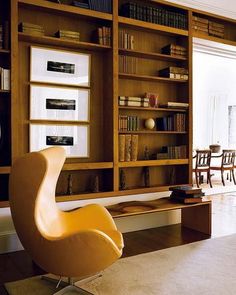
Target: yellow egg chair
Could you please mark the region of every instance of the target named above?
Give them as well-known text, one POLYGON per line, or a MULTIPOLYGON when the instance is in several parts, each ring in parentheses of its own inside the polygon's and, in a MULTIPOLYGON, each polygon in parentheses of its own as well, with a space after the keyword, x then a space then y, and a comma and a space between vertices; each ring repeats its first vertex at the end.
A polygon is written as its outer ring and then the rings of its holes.
POLYGON ((91 204, 78 209, 67 212, 59 209, 55 201, 55 191, 56 185, 60 172, 65 160, 65 150, 61 147, 53 147, 37 152, 29 153, 16 160, 11 170, 9 186, 10 196, 10 207, 12 216, 16 231, 23 246, 30 255, 35 263, 47 272, 56 275, 71 278, 82 278, 94 275, 102 271, 116 261, 122 254, 122 250, 124 245, 122 235, 117 229, 115 224, 109 212, 102 206, 98 204, 91 204))

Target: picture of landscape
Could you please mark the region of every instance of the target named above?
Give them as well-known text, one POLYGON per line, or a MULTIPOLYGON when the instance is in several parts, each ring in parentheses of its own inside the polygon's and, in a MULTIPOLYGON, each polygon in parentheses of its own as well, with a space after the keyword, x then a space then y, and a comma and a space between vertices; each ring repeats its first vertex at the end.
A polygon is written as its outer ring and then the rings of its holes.
POLYGON ((73 146, 73 137, 69 136, 46 136, 46 145, 55 146, 73 146))
POLYGON ((75 74, 75 64, 64 63, 52 61, 47 61, 47 71, 56 72, 58 72, 70 74, 75 74))
POLYGON ((46 98, 46 109, 51 109, 51 110, 55 109, 60 110, 75 110, 76 108, 76 100, 64 99, 56 99, 46 98))

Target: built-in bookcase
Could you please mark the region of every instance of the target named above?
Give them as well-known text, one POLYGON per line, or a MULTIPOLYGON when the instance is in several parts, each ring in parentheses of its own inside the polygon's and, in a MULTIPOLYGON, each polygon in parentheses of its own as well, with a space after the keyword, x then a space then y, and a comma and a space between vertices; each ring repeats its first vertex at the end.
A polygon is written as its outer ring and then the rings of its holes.
POLYGON ((132 1, 132 7, 138 11, 125 11, 124 5, 130 1, 116 0, 111 1, 112 13, 71 6, 69 2, 63 1, 64 5, 44 0, 7 0, 0 3, 0 21, 9 20, 9 29, 11 33, 11 43, 8 49, 0 49, 0 67, 5 66, 12 69, 11 84, 11 91, 0 91, 0 108, 1 120, 4 120, 3 139, 1 146, 0 167, 0 207, 8 206, 8 180, 12 162, 29 151, 31 137, 29 124, 42 124, 46 126, 57 123, 67 126, 89 126, 88 146, 89 144, 89 155, 84 158, 67 158, 57 183, 56 194, 57 202, 84 199, 93 199, 96 203, 96 198, 153 192, 168 190, 171 185, 192 183, 192 37, 198 35, 192 28, 193 16, 203 17, 225 24, 225 38, 218 38, 210 36, 203 37, 236 46, 235 21, 168 3, 164 1, 132 1), (75 53, 89 54, 91 58, 90 77, 90 85, 86 87, 63 85, 71 89, 88 89, 90 94, 88 122, 64 121, 53 121, 49 118, 42 120, 30 119, 30 86, 53 86, 52 84, 37 82, 30 82, 30 50, 31 46, 75 53), (120 135, 138 135, 137 159, 133 161, 119 159, 120 135), (158 105, 155 107, 119 106, 119 96, 143 97, 146 92, 158 94, 158 105), (157 158, 157 154, 163 147, 186 146, 185 156, 157 158), (168 117, 177 117, 184 118, 185 127, 181 129, 177 128, 161 129, 157 122, 163 121, 168 117), (126 131, 119 129, 119 116, 139 118, 139 129, 126 131), (186 68, 189 78, 185 79, 165 75, 159 71, 172 67, 186 68), (44 28, 44 34, 34 34, 18 30, 21 23, 37 25, 44 28), (80 32, 80 40, 64 39, 57 38, 54 34, 60 30, 80 32), (172 55, 161 49, 171 44, 185 48, 186 55, 172 55), (189 108, 177 109, 163 107, 167 102, 179 102, 188 104, 189 108), (153 118, 157 126, 151 130, 146 129, 144 123, 147 118, 153 118), (109 37, 109 42, 103 42, 104 35, 109 37), (124 47, 124 36, 129 39, 124 47), (122 69, 121 60, 126 63, 122 69), (148 151, 148 156, 144 155, 148 151))

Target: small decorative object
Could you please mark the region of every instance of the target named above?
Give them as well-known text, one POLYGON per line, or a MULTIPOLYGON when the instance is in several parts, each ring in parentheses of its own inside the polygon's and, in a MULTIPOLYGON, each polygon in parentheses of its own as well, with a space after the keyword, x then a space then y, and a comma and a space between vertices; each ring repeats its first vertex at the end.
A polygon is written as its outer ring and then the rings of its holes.
POLYGON ((67 188, 67 193, 68 195, 72 195, 73 193, 72 186, 73 188, 73 183, 72 174, 69 174, 68 178, 67 181, 68 179, 67 188))
POLYGON ((144 160, 149 160, 150 158, 150 154, 149 150, 147 146, 145 146, 144 155, 144 160))
POLYGON ((125 173, 123 169, 121 169, 120 172, 120 190, 125 190, 126 188, 126 184, 125 181, 126 183, 126 178, 125 173))
POLYGON ((150 187, 150 171, 149 167, 145 167, 143 168, 144 170, 144 183, 145 187, 150 187))
POLYGON ((151 130, 155 127, 155 120, 151 118, 149 118, 145 120, 145 128, 151 130))
POLYGON ((31 85, 30 88, 30 120, 45 120, 62 121, 66 121, 89 122, 89 99, 90 93, 88 89, 70 88, 63 87, 31 85))
POLYGON ((90 64, 91 56, 88 54, 66 51, 55 49, 47 49, 49 48, 30 46, 30 82, 40 82, 69 85, 90 87, 90 64))
POLYGON ((99 178, 97 175, 92 178, 91 190, 94 194, 95 193, 99 192, 99 178))
POLYGON ((48 147, 55 146, 61 146, 65 149, 67 157, 71 157, 85 158, 89 157, 89 126, 85 125, 65 125, 43 124, 30 124, 30 128, 29 132, 30 138, 30 152, 37 151, 48 147))
POLYGON ((131 161, 137 161, 138 151, 138 135, 132 135, 131 140, 131 161))
POLYGON ((158 94, 154 93, 145 93, 145 98, 148 98, 149 99, 149 103, 150 107, 152 107, 157 108, 158 106, 158 94))
POLYGON ((220 152, 221 146, 218 144, 211 144, 209 147, 212 153, 219 153, 220 152))

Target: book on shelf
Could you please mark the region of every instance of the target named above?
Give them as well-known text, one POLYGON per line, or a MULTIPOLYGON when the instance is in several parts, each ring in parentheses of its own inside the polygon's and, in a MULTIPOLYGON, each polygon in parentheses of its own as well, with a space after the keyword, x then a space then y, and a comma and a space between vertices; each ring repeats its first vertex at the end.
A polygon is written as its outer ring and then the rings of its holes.
POLYGON ((89 8, 89 9, 99 11, 101 12, 112 13, 112 0, 88 0, 89 8))
POLYGON ((43 36, 45 32, 43 27, 40 25, 38 25, 30 23, 25 22, 21 22, 18 27, 19 28, 19 32, 21 32, 27 34, 38 36, 43 36))
POLYGON ((184 109, 188 109, 189 107, 189 103, 175 102, 169 102, 165 103, 160 103, 159 106, 161 108, 174 108, 179 109, 177 108, 184 109))
POLYGON ((4 21, 3 23, 2 30, 2 37, 0 37, 1 40, 2 38, 2 42, 1 41, 0 43, 2 43, 2 46, 4 49, 8 50, 10 47, 10 28, 9 23, 8 21, 4 21))
POLYGON ((187 29, 188 25, 187 18, 187 14, 185 14, 180 11, 179 12, 164 8, 154 7, 140 4, 132 2, 129 2, 122 5, 120 11, 120 15, 121 15, 125 17, 131 18, 143 21, 172 27, 182 29, 187 29))
POLYGON ((4 48, 3 47, 3 26, 4 25, 0 24, 0 49, 4 48))
POLYGON ((131 101, 119 100, 119 106, 123 106, 138 107, 149 107, 149 102, 135 101, 131 101))
POLYGON ((98 44, 102 45, 111 46, 111 29, 110 27, 102 26, 104 27, 100 27, 95 30, 95 38, 96 40, 94 41, 98 42, 98 44))
POLYGON ((10 81, 11 83, 10 76, 10 69, 7 69, 0 67, 0 89, 3 90, 9 91, 10 89, 10 81))
POLYGON ((193 22, 200 22, 198 23, 208 24, 208 19, 202 18, 203 17, 193 16, 192 18, 193 22))
POLYGON ((137 116, 131 116, 123 115, 119 115, 118 125, 119 127, 119 131, 138 131, 140 127, 140 118, 137 116))
POLYGON ((173 79, 184 80, 188 80, 188 69, 181 67, 175 67, 172 66, 159 70, 159 73, 160 77, 164 77, 173 79))
POLYGON ((182 113, 176 113, 176 114, 163 117, 160 117, 156 118, 156 124, 157 130, 162 131, 172 131, 185 132, 186 130, 186 114, 182 113))
POLYGON ((89 3, 88 2, 84 2, 75 0, 73 0, 72 5, 78 7, 86 9, 89 9, 89 3))
POLYGON ((120 162, 127 161, 137 161, 138 153, 138 135, 121 135, 123 134, 119 135, 119 160, 120 162))
POLYGON ((137 63, 138 59, 135 57, 123 55, 119 55, 119 72, 121 73, 136 74, 137 72, 137 63))
POLYGON ((71 41, 80 41, 80 33, 75 31, 63 30, 59 30, 55 33, 55 37, 62 39, 68 40, 71 41))
POLYGON ((119 31, 119 38, 118 42, 119 44, 119 48, 123 49, 134 50, 134 35, 132 35, 121 29, 119 31))
POLYGON ((177 146, 163 146, 160 153, 159 154, 163 153, 166 154, 167 154, 167 159, 185 159, 187 156, 187 146, 185 145, 181 145, 177 146))
POLYGON ((163 54, 172 55, 170 56, 175 56, 186 57, 187 55, 187 49, 185 47, 174 44, 169 44, 161 48, 161 53, 163 54))

